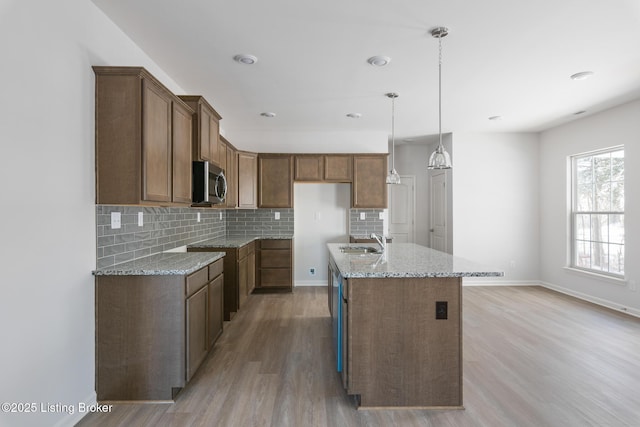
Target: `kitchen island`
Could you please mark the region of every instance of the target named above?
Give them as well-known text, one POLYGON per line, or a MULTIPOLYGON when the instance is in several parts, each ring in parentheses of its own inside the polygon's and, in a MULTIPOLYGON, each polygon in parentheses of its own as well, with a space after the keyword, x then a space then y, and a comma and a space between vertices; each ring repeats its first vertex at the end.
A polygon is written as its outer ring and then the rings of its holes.
POLYGON ((371 252, 381 250, 377 244, 329 244, 329 305, 334 324, 334 337, 337 356, 337 366, 348 394, 355 396, 358 407, 435 408, 463 408, 462 391, 462 277, 504 276, 502 272, 485 268, 467 260, 415 244, 392 243, 381 253, 371 252), (358 247, 370 248, 359 251, 358 247))

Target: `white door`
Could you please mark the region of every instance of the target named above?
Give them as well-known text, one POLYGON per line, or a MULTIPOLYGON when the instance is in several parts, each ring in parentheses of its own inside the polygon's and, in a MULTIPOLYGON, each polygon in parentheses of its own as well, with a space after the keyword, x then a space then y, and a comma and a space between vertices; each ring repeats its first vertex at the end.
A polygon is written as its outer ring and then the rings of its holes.
POLYGON ((393 238, 393 242, 402 243, 413 243, 415 239, 415 176, 403 176, 401 178, 401 184, 388 185, 389 195, 389 235, 393 238))
POLYGON ((434 173, 430 178, 431 186, 431 196, 430 205, 431 209, 430 222, 430 248, 444 252, 447 252, 447 203, 446 180, 446 176, 445 172, 434 173))

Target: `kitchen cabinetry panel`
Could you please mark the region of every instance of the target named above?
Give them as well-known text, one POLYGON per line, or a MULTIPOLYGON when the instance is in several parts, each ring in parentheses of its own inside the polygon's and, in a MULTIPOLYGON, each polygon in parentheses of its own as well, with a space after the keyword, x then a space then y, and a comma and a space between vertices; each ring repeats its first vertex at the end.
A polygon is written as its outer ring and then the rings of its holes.
POLYGON ((211 348, 222 333, 223 332, 224 314, 223 297, 224 279, 224 275, 220 274, 211 281, 208 285, 208 295, 209 299, 208 304, 208 324, 209 328, 208 333, 208 347, 211 348))
POLYGON ((256 289, 275 289, 292 290, 293 284, 293 240, 289 239, 261 239, 259 245, 259 249, 256 256, 256 270, 257 274, 256 281, 256 289))
POLYGON ((226 202, 226 208, 233 208, 237 207, 238 193, 237 150, 229 142, 227 145, 227 167, 225 175, 226 175, 228 188, 226 202))
POLYGON ((294 177, 295 181, 321 182, 324 178, 324 157, 321 155, 294 155, 294 167, 295 173, 294 177))
POLYGON ((260 154, 258 157, 258 194, 259 200, 258 207, 263 208, 293 208, 293 160, 291 155, 279 154, 260 154))
POLYGON ((352 182, 353 176, 353 155, 326 155, 324 158, 324 180, 330 182, 352 182))
POLYGON ((192 193, 192 167, 191 152, 192 130, 192 112, 181 104, 173 103, 173 118, 172 127, 173 131, 172 162, 173 166, 172 175, 173 186, 172 197, 173 202, 186 203, 191 203, 192 193))
POLYGON ((219 121, 221 117, 207 101, 204 97, 196 95, 179 95, 180 99, 182 100, 194 110, 193 119, 193 131, 192 148, 193 152, 192 156, 194 161, 208 161, 219 166, 220 159, 219 155, 219 121))
POLYGON ((387 208, 387 188, 386 179, 387 155, 355 155, 353 158, 353 173, 354 171, 352 190, 352 208, 387 208))
POLYGON ((189 108, 142 67, 93 67, 96 78, 95 136, 96 150, 96 204, 155 204, 190 203, 190 196, 185 200, 186 179, 190 183, 190 166, 187 176, 183 175, 184 166, 191 153, 187 152, 183 139, 185 135, 184 126, 192 126, 189 118, 178 116, 187 112, 192 113, 189 108))
POLYGON ((187 299, 186 304, 187 328, 186 338, 187 346, 187 381, 190 380, 206 356, 208 351, 207 318, 208 292, 208 288, 204 286, 192 296, 187 299))
POLYGON ((237 155, 238 157, 238 208, 251 208, 255 209, 257 206, 257 198, 258 188, 257 179, 258 157, 256 153, 251 153, 242 151, 238 151, 237 155))

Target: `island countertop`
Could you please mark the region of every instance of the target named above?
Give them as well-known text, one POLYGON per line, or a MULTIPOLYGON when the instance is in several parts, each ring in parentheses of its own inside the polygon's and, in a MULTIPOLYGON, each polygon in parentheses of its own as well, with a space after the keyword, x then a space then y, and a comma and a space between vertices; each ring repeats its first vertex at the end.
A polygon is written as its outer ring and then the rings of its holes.
MULTIPOLYGON (((495 269, 487 268, 471 261, 413 243, 388 243, 384 253, 352 254, 341 252, 340 247, 362 247, 363 243, 351 244, 328 243, 328 247, 330 254, 342 276, 346 278, 378 278, 429 277, 502 277, 504 273, 495 269)), ((379 244, 365 244, 374 248, 379 249, 379 244)))

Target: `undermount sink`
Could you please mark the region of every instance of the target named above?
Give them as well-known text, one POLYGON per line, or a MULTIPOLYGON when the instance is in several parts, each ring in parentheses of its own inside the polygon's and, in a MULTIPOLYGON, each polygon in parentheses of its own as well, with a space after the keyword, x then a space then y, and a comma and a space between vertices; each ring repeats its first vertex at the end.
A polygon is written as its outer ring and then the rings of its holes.
POLYGON ((344 246, 340 247, 340 251, 347 254, 376 254, 381 253, 381 250, 377 248, 369 246, 344 246))

